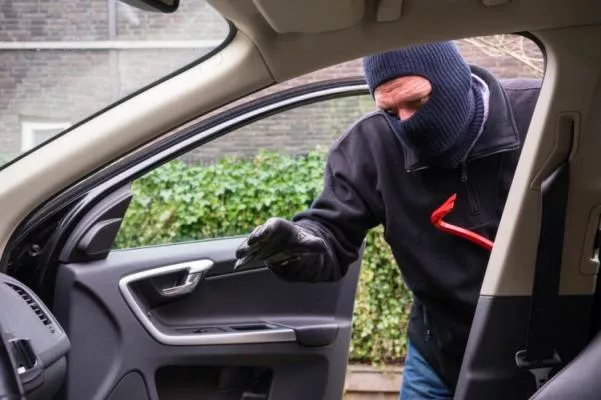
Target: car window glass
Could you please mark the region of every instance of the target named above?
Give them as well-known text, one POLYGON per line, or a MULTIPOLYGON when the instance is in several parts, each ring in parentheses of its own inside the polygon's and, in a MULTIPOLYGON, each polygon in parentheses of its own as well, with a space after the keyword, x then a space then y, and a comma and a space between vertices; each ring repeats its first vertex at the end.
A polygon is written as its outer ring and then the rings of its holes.
POLYGON ((197 60, 224 42, 230 30, 228 23, 205 0, 182 1, 179 10, 172 14, 145 12, 117 0, 91 1, 87 0, 59 1, 30 0, 26 1, 5 1, 0 7, 0 166, 41 144, 78 122, 153 82, 197 60))
POLYGON ((227 237, 245 234, 267 217, 273 215, 287 217, 309 206, 321 188, 323 170, 327 148, 351 123, 375 108, 369 94, 327 100, 285 111, 255 122, 200 147, 162 166, 133 183, 134 196, 116 241, 116 247, 124 248, 163 244, 195 240, 227 237))

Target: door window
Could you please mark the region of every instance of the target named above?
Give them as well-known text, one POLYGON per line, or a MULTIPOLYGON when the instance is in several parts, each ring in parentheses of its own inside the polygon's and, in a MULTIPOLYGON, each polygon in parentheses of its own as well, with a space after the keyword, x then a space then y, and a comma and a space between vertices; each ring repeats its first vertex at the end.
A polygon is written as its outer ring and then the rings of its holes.
POLYGON ((23 153, 49 140, 73 124, 174 72, 200 59, 224 42, 229 34, 230 28, 226 20, 204 0, 182 1, 177 13, 167 14, 145 12, 118 0, 109 0, 92 2, 74 1, 36 1, 2 1, 0 16, 0 168, 23 153), (35 117, 35 124, 29 121, 31 116, 35 117))
POLYGON ((194 150, 158 168, 133 183, 133 198, 116 241, 117 248, 125 248, 174 243, 196 240, 222 238, 246 234, 269 217, 277 216, 287 218, 309 206, 321 190, 326 152, 331 143, 350 125, 367 112, 374 110, 374 105, 369 95, 360 95, 322 101, 281 112, 245 126, 194 150))

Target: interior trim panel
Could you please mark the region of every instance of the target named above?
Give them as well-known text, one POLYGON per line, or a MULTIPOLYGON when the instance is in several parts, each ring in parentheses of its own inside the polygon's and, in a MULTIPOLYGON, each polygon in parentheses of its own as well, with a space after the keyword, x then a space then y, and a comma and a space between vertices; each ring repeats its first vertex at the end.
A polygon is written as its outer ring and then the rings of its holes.
POLYGON ((193 282, 197 284, 203 280, 205 275, 213 265, 213 261, 206 259, 198 260, 155 268, 125 276, 119 282, 119 288, 130 309, 151 336, 159 342, 166 345, 207 345, 288 342, 296 341, 296 335, 294 330, 270 323, 247 325, 236 325, 223 329, 221 333, 214 333, 217 328, 205 329, 205 333, 198 333, 201 329, 178 330, 173 333, 167 333, 157 326, 151 319, 151 314, 148 310, 144 310, 132 287, 134 283, 149 279, 183 271, 187 273, 186 282, 193 282), (244 330, 238 332, 238 328, 244 330))
MULTIPOLYGON (((520 368, 516 366, 515 354, 527 346, 530 303, 530 296, 480 296, 473 322, 454 399, 459 400, 481 399, 494 400, 517 399, 528 399, 536 390, 534 375, 526 368, 520 368)), ((562 362, 551 371, 551 376, 577 356, 590 340, 590 319, 593 296, 559 296, 554 311, 563 325, 570 329, 558 329, 550 332, 562 362)))
POLYGON ((299 400, 312 399, 339 400, 343 394, 351 335, 353 308, 362 254, 340 281, 320 283, 291 283, 281 280, 265 267, 243 271, 234 271, 235 251, 243 241, 244 237, 237 237, 124 250, 113 250, 106 259, 80 263, 61 264, 58 269, 54 303, 56 317, 72 340, 72 350, 68 357, 67 378, 57 399, 124 400, 169 400, 187 398, 216 398, 222 389, 232 390, 229 398, 242 399, 244 393, 258 394, 275 399, 299 400), (150 312, 149 319, 163 334, 186 335, 203 341, 202 345, 167 345, 157 340, 136 316, 121 289, 120 284, 129 280, 129 291, 139 307, 150 312), (165 290, 191 283, 194 289, 165 296, 165 290), (137 370, 141 379, 129 374, 137 370), (218 340, 215 345, 207 345, 210 340, 218 340), (274 342, 274 329, 280 341, 274 342), (290 330, 284 336, 280 329, 290 330), (199 272, 203 277, 193 278, 199 272))

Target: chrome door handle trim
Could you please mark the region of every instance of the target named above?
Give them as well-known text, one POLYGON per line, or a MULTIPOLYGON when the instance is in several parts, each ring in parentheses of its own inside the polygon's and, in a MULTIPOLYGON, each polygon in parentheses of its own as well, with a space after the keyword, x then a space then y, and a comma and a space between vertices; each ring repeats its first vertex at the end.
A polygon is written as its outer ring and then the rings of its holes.
POLYGON ((172 287, 161 289, 161 295, 168 297, 176 297, 192 293, 197 288, 198 284, 204 277, 214 264, 211 260, 199 260, 188 263, 178 264, 179 265, 187 265, 186 277, 184 283, 172 287))
POLYGON ((205 273, 212 267, 213 261, 206 259, 155 268, 125 276, 119 280, 119 288, 126 303, 147 332, 159 343, 167 345, 181 346, 192 345, 224 345, 281 342, 296 342, 296 335, 293 329, 282 327, 272 329, 238 332, 191 334, 176 334, 166 333, 157 327, 150 319, 148 313, 143 310, 131 291, 131 284, 137 281, 183 270, 193 265, 197 266, 188 273, 205 273))

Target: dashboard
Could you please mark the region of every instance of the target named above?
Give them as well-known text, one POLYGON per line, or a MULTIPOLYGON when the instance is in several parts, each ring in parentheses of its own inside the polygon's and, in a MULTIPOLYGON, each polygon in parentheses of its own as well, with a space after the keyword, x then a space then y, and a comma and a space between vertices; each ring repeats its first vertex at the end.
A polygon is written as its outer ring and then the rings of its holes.
POLYGON ((0 272, 0 353, 0 400, 11 399, 44 400, 53 398, 60 388, 64 380, 66 372, 66 355, 70 348, 69 339, 56 319, 32 290, 18 281, 0 272))

